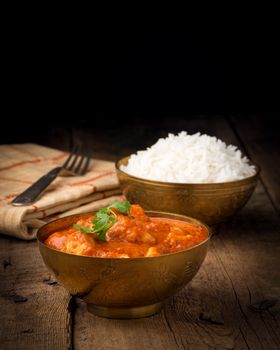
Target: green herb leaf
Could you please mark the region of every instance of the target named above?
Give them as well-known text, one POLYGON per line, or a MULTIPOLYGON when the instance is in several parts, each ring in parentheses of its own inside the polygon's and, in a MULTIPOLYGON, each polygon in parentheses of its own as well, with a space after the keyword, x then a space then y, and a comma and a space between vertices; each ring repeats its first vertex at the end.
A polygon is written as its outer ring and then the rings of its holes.
POLYGON ((75 224, 73 226, 74 229, 82 231, 88 233, 93 233, 93 230, 87 227, 75 224))
POLYGON ((112 203, 109 207, 110 208, 114 208, 118 210, 118 211, 122 213, 126 213, 128 214, 130 210, 131 205, 129 201, 116 201, 112 203))
POLYGON ((117 218, 107 216, 106 220, 105 217, 102 217, 102 220, 96 220, 96 225, 94 219, 94 233, 99 233, 99 235, 95 238, 98 240, 102 240, 106 241, 106 233, 113 225, 113 224, 117 222, 117 218))
POLYGON ((94 216, 93 224, 94 228, 94 232, 98 232, 99 231, 108 223, 109 219, 109 218, 108 214, 98 213, 97 215, 97 212, 95 218, 94 216))
POLYGON ((99 232, 98 236, 95 237, 96 240, 105 241, 106 241, 106 235, 107 229, 104 228, 100 231, 99 232))
POLYGON ((96 212, 96 216, 98 216, 104 214, 110 214, 111 213, 109 209, 106 207, 104 208, 102 208, 96 212))
POLYGON ((117 216, 115 212, 110 208, 114 208, 118 211, 124 214, 125 213, 129 214, 130 209, 131 205, 129 201, 115 201, 110 206, 101 209, 97 211, 95 215, 93 220, 93 224, 92 228, 85 227, 77 224, 73 225, 74 228, 80 231, 96 235, 93 239, 99 240, 106 241, 106 233, 117 221, 117 216))

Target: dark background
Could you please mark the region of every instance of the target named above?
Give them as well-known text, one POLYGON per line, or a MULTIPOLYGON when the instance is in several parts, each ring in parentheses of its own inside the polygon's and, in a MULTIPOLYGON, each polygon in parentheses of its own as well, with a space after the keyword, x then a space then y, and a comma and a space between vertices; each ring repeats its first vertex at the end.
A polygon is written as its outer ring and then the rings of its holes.
POLYGON ((238 31, 238 24, 229 31, 221 26, 214 30, 211 26, 202 30, 186 31, 142 31, 142 33, 113 31, 107 34, 93 36, 91 42, 78 35, 61 36, 56 42, 42 36, 37 41, 17 35, 18 56, 11 58, 9 73, 11 78, 8 85, 9 109, 17 118, 8 117, 5 122, 11 132, 2 133, 2 143, 31 142, 38 142, 54 135, 53 128, 85 128, 105 132, 113 129, 117 131, 128 125, 146 128, 150 127, 154 128, 171 119, 180 126, 181 121, 200 115, 206 115, 211 123, 211 116, 219 115, 243 118, 254 115, 263 116, 265 122, 273 129, 277 126, 277 120, 279 109, 279 69, 278 40, 276 27, 258 24, 238 31))
MULTIPOLYGON (((177 132, 181 130, 206 132, 241 147, 250 158, 261 167, 261 179, 256 191, 246 207, 232 220, 219 226, 213 237, 205 269, 187 291, 174 298, 156 318, 128 324, 97 319, 86 313, 85 305, 70 299, 47 273, 39 259, 37 242, 26 242, 2 236, 0 244, 3 278, 1 296, 3 336, 1 342, 2 347, 15 347, 32 349, 65 347, 98 348, 101 343, 104 348, 115 348, 114 340, 119 339, 119 348, 143 347, 172 349, 183 348, 276 348, 279 343, 277 319, 279 315, 279 302, 273 307, 279 297, 279 259, 280 167, 280 141, 277 120, 279 109, 279 79, 278 30, 263 20, 264 15, 256 17, 252 10, 244 15, 243 4, 240 10, 248 24, 246 30, 240 27, 240 19, 236 15, 229 31, 221 24, 214 30, 215 19, 209 14, 210 25, 201 29, 202 19, 196 22, 193 31, 156 31, 133 33, 129 27, 122 33, 113 28, 108 36, 104 34, 105 21, 98 31, 78 30, 76 19, 53 9, 60 23, 63 16, 69 18, 71 24, 51 37, 49 33, 54 21, 50 15, 46 24, 46 34, 35 35, 39 26, 32 25, 29 34, 24 31, 27 25, 26 16, 22 15, 25 23, 16 32, 12 39, 8 39, 11 50, 2 50, 2 57, 8 57, 2 69, 9 76, 4 84, 3 103, 7 105, 1 116, 1 143, 32 142, 68 150, 75 143, 82 142, 87 152, 93 157, 113 160, 150 145, 169 132, 177 132), (256 23, 252 26, 248 20, 253 17, 256 23), (104 340, 104 328, 109 336, 104 340)), ((32 4, 31 16, 41 22, 41 15, 32 4)), ((4 37, 14 25, 10 22, 3 31, 4 37)), ((100 15, 95 12, 92 16, 91 23, 100 15)), ((226 15, 217 14, 227 22, 226 15)))

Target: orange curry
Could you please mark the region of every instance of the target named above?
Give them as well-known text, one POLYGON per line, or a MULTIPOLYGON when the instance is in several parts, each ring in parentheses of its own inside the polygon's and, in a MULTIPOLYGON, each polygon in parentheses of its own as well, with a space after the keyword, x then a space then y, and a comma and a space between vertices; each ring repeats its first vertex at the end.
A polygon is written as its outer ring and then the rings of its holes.
MULTIPOLYGON (((158 217, 148 217, 139 205, 131 205, 129 217, 116 211, 117 220, 109 229, 106 233, 106 241, 101 241, 94 239, 94 235, 82 232, 72 227, 67 229, 52 233, 44 242, 50 247, 68 253, 80 255, 109 258, 122 258, 151 257, 181 251, 194 246, 208 238, 208 232, 205 227, 195 223, 190 223, 177 220, 158 217)), ((78 220, 76 224, 91 228, 94 216, 78 220)))

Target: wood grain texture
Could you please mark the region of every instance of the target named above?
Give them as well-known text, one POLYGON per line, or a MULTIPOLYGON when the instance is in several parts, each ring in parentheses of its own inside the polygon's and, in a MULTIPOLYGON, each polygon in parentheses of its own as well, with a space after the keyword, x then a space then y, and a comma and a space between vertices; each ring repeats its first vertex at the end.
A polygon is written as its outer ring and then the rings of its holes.
POLYGON ((229 119, 233 127, 239 135, 240 139, 245 146, 248 154, 261 168, 261 178, 268 193, 279 213, 280 213, 280 169, 279 165, 280 161, 280 148, 279 123, 277 119, 273 118, 257 116, 251 116, 244 118, 239 118, 232 116, 229 119))
POLYGON ((133 320, 117 320, 100 318, 87 312, 84 301, 78 301, 77 306, 77 311, 75 315, 74 332, 74 347, 76 350, 81 349, 90 349, 97 348, 101 350, 117 349, 133 349, 137 350, 148 349, 176 349, 177 347, 173 332, 169 328, 168 323, 163 314, 159 314, 151 317, 133 320))
MULTIPOLYGON (((82 301, 77 304, 74 327, 74 341, 75 349, 89 349, 93 347, 105 349, 129 349, 134 348, 167 349, 280 349, 279 328, 279 304, 261 312, 252 311, 250 305, 266 299, 276 298, 280 299, 279 281, 280 277, 279 269, 275 268, 279 263, 280 250, 279 245, 279 219, 262 185, 260 183, 255 193, 244 209, 231 221, 216 227, 216 232, 212 239, 208 255, 198 274, 186 288, 167 302, 165 308, 160 314, 143 320, 123 321, 101 319, 88 313, 82 301)), ((236 135, 223 117, 213 117, 210 122, 202 116, 177 123, 171 119, 163 121, 153 132, 146 134, 146 143, 153 143, 152 139, 166 136, 168 131, 177 132, 185 129, 191 133, 201 131, 218 137, 227 142, 242 148, 236 135)), ((130 150, 141 144, 141 136, 138 140, 135 132, 133 143, 129 145, 130 150)), ((122 148, 115 144, 115 153, 121 156, 122 148)))
POLYGON ((209 253, 199 273, 193 280, 185 292, 174 297, 169 305, 167 316, 178 339, 186 348, 195 349, 213 349, 276 349, 280 348, 279 325, 276 316, 280 311, 277 305, 268 311, 274 311, 275 315, 267 311, 259 313, 251 310, 248 305, 269 298, 280 298, 280 286, 276 281, 280 281, 280 271, 274 267, 278 264, 280 254, 279 237, 279 219, 268 199, 264 201, 265 195, 260 185, 255 194, 244 210, 230 222, 220 225, 211 241, 209 253), (178 320, 181 320, 182 327, 178 327, 178 320), (192 334, 192 340, 185 335, 192 334), (264 214, 263 205, 267 208, 264 214), (190 328, 186 331, 187 324, 190 328))
POLYGON ((280 252, 279 237, 279 219, 260 184, 255 194, 244 210, 231 221, 216 228, 207 257, 198 274, 186 288, 168 301, 163 311, 157 315, 143 320, 110 320, 99 318, 88 313, 82 301, 78 303, 74 326, 74 349, 90 349, 95 347, 102 349, 140 349, 145 348, 156 349, 280 349, 279 305, 261 312, 251 311, 250 305, 262 300, 274 298, 280 299, 280 286, 276 281, 280 281, 280 271, 276 267, 279 261, 280 252))
MULTIPOLYGON (((0 350, 13 349, 27 350, 38 349, 72 349, 72 300, 66 290, 57 283, 51 276, 44 264, 35 241, 27 242, 5 236, 0 235, 0 316, 0 350)), ((31 140, 40 144, 68 151, 71 143, 71 136, 67 130, 58 125, 50 129, 49 123, 45 121, 36 129, 36 138, 31 140), (47 130, 43 137, 41 130, 47 130)))
MULTIPOLYGON (((0 284, 0 310, 0 349, 115 349, 165 349, 189 349, 193 350, 214 349, 269 349, 280 349, 280 272, 279 267, 280 245, 280 219, 275 209, 279 204, 278 171, 275 166, 279 157, 276 148, 275 130, 265 135, 265 128, 257 118, 250 121, 256 125, 253 131, 249 130, 250 122, 234 118, 227 119, 221 116, 206 117, 200 116, 191 118, 154 118, 148 124, 139 118, 133 125, 109 126, 105 131, 93 125, 86 126, 82 120, 73 124, 73 140, 71 134, 61 137, 61 143, 56 136, 51 140, 45 138, 42 143, 62 149, 67 149, 70 143, 82 141, 92 157, 114 160, 151 145, 160 137, 166 137, 168 133, 186 130, 191 133, 200 132, 216 136, 228 143, 241 147, 252 159, 262 167, 262 179, 252 197, 244 208, 229 222, 216 226, 206 259, 197 275, 186 288, 167 301, 163 311, 152 317, 136 320, 113 320, 100 318, 89 314, 83 301, 70 299, 68 293, 51 278, 40 257, 36 242, 24 242, 2 236, 0 238, 1 277, 0 284)), ((56 133, 63 136, 63 131, 58 127, 56 133)))
POLYGON ((40 255, 36 242, 25 242, 0 236, 0 259, 1 263, 0 292, 1 326, 0 331, 1 349, 71 349, 71 300, 67 291, 53 280, 46 268, 40 255))

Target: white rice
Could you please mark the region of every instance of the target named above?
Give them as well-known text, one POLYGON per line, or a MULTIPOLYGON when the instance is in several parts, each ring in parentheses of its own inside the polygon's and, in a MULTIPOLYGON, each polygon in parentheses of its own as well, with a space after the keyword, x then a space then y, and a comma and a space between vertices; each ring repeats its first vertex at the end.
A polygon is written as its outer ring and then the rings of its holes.
POLYGON ((121 170, 131 175, 145 179, 167 182, 182 183, 215 183, 232 181, 242 179, 254 175, 256 172, 255 166, 249 164, 249 159, 242 155, 239 149, 235 146, 231 145, 227 145, 218 138, 198 133, 189 136, 184 130, 177 135, 168 134, 168 137, 159 139, 155 144, 145 150, 139 151, 135 154, 131 155, 127 166, 121 166, 121 170))

